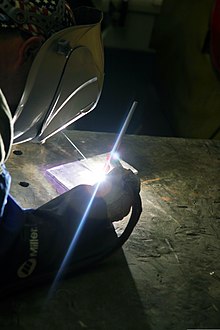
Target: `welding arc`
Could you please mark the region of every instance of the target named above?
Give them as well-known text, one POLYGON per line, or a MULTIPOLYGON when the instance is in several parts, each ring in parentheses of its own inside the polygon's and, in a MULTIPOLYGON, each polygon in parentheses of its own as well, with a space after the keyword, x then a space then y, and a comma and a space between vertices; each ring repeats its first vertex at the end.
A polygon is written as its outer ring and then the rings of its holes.
MULTIPOLYGON (((118 237, 116 245, 109 251, 109 255, 112 253, 124 244, 132 232, 139 219, 142 212, 142 204, 139 192, 134 193, 134 199, 132 207, 132 212, 129 220, 125 229, 123 233, 118 237)), ((111 152, 110 155, 109 159, 107 160, 109 164, 110 163, 113 156, 116 151, 120 146, 123 137, 126 131, 131 119, 138 104, 138 102, 134 101, 131 107, 127 116, 120 132, 111 152)))
POLYGON ((112 150, 112 153, 117 152, 115 151, 119 148, 122 141, 122 139, 126 131, 131 119, 138 104, 138 102, 136 101, 134 101, 125 120, 125 121, 119 134, 114 146, 112 150))
POLYGON ((108 161, 110 164, 111 159, 114 154, 119 148, 122 141, 122 139, 126 131, 131 119, 138 104, 138 102, 136 101, 134 101, 130 109, 123 125, 121 129, 114 145, 110 154, 110 159, 108 161))
POLYGON ((105 172, 107 172, 109 168, 115 153, 119 148, 122 141, 122 139, 126 131, 132 117, 137 106, 138 102, 134 100, 123 125, 121 129, 113 147, 111 151, 108 155, 106 160, 104 168, 105 172))
MULTIPOLYGON (((110 255, 122 246, 126 241, 129 237, 138 221, 140 217, 142 210, 142 205, 140 196, 139 191, 134 192, 134 197, 131 214, 126 227, 122 234, 118 237, 113 245, 109 250, 104 252, 97 255, 93 258, 93 262, 98 262, 102 260, 106 257, 110 255)), ((75 248, 87 219, 90 209, 92 205, 98 189, 100 184, 97 184, 90 200, 87 206, 86 210, 76 231, 67 252, 57 273, 50 290, 50 297, 53 292, 55 288, 57 283, 61 276, 64 268, 69 258, 69 256, 75 248)), ((137 105, 137 102, 134 102, 123 125, 113 148, 112 152, 116 151, 120 144, 123 136, 127 128, 135 109, 137 105)), ((76 149, 80 153, 85 160, 86 158, 65 134, 64 132, 63 134, 67 139, 76 149)), ((85 263, 85 267, 81 266, 81 269, 85 268, 89 265, 85 263)), ((65 273, 66 277, 68 274, 68 270, 65 273)), ((71 273, 71 269, 69 272, 71 273)))

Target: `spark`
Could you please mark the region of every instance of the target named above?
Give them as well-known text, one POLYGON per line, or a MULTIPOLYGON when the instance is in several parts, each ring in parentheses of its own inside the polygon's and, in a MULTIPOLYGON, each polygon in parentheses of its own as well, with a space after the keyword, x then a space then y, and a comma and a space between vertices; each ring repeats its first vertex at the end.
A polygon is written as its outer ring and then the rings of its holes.
POLYGON ((87 159, 84 155, 80 150, 73 142, 63 131, 62 133, 65 137, 70 143, 77 151, 82 157, 83 159, 87 160, 87 159))

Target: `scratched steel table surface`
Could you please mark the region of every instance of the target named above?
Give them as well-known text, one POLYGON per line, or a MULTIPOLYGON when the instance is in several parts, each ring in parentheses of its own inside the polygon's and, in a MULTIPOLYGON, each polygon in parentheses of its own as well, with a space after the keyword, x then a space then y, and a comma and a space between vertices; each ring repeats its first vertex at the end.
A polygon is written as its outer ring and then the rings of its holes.
MULTIPOLYGON (((64 281, 49 300, 48 295, 49 286, 37 288, 17 296, 10 297, 0 303, 0 329, 43 329, 85 329, 104 330, 121 329, 184 330, 190 328, 220 328, 220 153, 220 141, 167 138, 125 135, 121 148, 121 154, 124 160, 137 168, 141 179, 143 210, 140 220, 130 238, 121 250, 93 269, 64 281)), ((43 145, 26 143, 22 145, 13 146, 13 151, 7 165, 12 177, 12 185, 11 192, 23 207, 36 207, 58 195, 56 188, 45 174, 46 169, 63 163, 72 162, 81 158, 61 133, 50 139, 43 145), (30 184, 24 188, 24 182, 30 184)), ((110 151, 115 139, 115 134, 75 131, 67 131, 68 135, 85 155, 89 157, 110 151)), ((117 225, 119 230, 124 226, 123 221, 117 225)))

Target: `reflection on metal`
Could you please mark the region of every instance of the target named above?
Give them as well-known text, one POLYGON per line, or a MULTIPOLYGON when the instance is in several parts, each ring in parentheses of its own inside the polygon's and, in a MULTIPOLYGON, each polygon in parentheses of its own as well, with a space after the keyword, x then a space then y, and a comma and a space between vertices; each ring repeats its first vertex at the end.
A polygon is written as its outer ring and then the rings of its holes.
MULTIPOLYGON (((69 190, 78 185, 83 184, 88 184, 92 185, 99 181, 100 177, 102 177, 102 172, 104 172, 105 164, 108 153, 104 153, 96 156, 78 161, 72 162, 65 164, 60 165, 49 169, 45 172, 52 178, 65 190, 69 190)), ((136 174, 138 173, 137 169, 136 169, 123 160, 120 160, 122 166, 126 169, 130 169, 136 174)))

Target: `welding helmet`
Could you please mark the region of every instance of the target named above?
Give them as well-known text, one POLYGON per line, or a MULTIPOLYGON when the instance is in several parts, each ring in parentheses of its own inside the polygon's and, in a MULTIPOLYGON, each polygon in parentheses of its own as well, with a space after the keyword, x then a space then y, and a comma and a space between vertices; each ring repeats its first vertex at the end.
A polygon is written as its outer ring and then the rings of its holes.
MULTIPOLYGON (((104 65, 103 54, 103 48, 100 29, 102 17, 102 13, 94 8, 80 7, 74 11, 74 25, 64 28, 66 24, 63 19, 57 20, 66 11, 66 4, 64 0, 55 1, 51 0, 51 2, 56 4, 54 13, 45 19, 42 17, 44 13, 40 15, 31 12, 28 6, 30 1, 3 1, 3 5, 0 3, 0 20, 8 16, 10 21, 16 22, 15 27, 24 27, 29 26, 29 32, 35 31, 36 21, 38 26, 43 28, 45 35, 49 30, 49 35, 41 47, 33 62, 27 78, 23 94, 13 117, 14 129, 14 143, 19 143, 31 140, 35 142, 43 142, 52 135, 59 131, 94 109, 100 96, 103 84, 103 70, 104 65), (18 8, 4 6, 4 2, 11 3, 23 3, 23 6, 18 8), (58 30, 52 28, 59 26, 58 30)), ((47 4, 50 1, 40 1, 47 4)))

